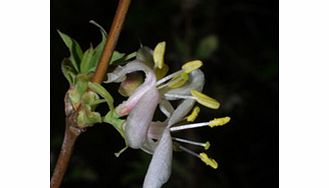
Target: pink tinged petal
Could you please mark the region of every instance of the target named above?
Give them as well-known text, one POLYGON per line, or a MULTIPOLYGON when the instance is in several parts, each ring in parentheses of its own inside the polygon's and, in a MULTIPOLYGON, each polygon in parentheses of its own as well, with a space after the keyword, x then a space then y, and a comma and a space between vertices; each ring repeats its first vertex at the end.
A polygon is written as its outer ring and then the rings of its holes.
POLYGON ((168 123, 168 127, 170 127, 175 124, 184 119, 184 118, 189 112, 193 107, 195 103, 195 100, 193 99, 184 99, 183 102, 178 105, 178 106, 172 114, 172 115, 169 119, 168 123))
POLYGON ((165 122, 152 122, 149 127, 147 137, 153 139, 158 139, 156 140, 160 139, 163 132, 167 125, 167 123, 165 122))
POLYGON ((175 95, 179 95, 184 96, 191 95, 190 92, 191 89, 194 89, 198 91, 202 91, 203 87, 205 83, 204 73, 199 69, 192 71, 189 75, 189 81, 183 86, 178 88, 172 89, 165 93, 165 99, 170 100, 177 100, 181 98, 178 98, 170 96, 166 96, 166 94, 175 95))
POLYGON ((108 74, 108 79, 106 83, 110 82, 114 80, 121 80, 122 77, 125 77, 126 74, 138 71, 143 71, 145 74, 145 79, 142 85, 139 86, 128 99, 128 100, 119 105, 116 109, 116 112, 121 116, 127 115, 135 106, 137 103, 141 98, 150 88, 155 87, 156 81, 156 77, 153 71, 148 67, 144 64, 136 61, 132 61, 134 62, 129 63, 123 67, 120 67, 118 71, 113 71, 112 73, 108 74))
POLYGON ((167 182, 169 178, 171 173, 172 153, 173 152, 172 147, 172 142, 169 129, 165 129, 157 147, 155 150, 151 161, 147 172, 144 181, 143 188, 160 188, 163 184, 167 182))
POLYGON ((159 102, 160 96, 158 90, 154 87, 153 87, 143 95, 136 105, 132 110, 127 118, 127 121, 125 127, 125 132, 127 141, 129 146, 136 149, 141 147, 145 140, 147 135, 148 128, 151 122, 156 108, 159 102))

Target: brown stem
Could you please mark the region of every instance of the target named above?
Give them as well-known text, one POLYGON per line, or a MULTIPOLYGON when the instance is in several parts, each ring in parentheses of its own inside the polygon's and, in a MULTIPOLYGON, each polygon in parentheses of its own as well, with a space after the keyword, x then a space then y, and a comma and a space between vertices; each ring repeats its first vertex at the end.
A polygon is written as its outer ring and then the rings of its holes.
POLYGON ((120 0, 117 9, 108 37, 103 51, 95 73, 93 76, 92 81, 96 83, 101 83, 103 79, 108 67, 108 63, 112 56, 113 51, 115 47, 126 15, 128 8, 130 4, 131 0, 120 0))
POLYGON ((71 126, 74 120, 71 118, 66 118, 66 125, 65 134, 61 150, 51 179, 51 188, 59 188, 68 165, 73 149, 76 140, 82 131, 80 128, 76 128, 75 126, 71 126))

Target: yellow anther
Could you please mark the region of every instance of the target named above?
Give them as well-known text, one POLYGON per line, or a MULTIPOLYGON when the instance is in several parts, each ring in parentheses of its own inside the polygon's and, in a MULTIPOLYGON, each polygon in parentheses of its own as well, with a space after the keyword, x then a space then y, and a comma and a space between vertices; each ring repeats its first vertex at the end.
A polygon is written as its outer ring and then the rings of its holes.
POLYGON ((209 124, 210 127, 221 126, 222 126, 229 122, 230 121, 230 117, 224 117, 222 118, 215 118, 215 119, 210 121, 209 124))
POLYGON ((200 153, 199 156, 202 161, 206 164, 210 166, 215 169, 219 168, 218 167, 218 166, 217 162, 213 159, 209 158, 206 153, 200 153))
POLYGON ((207 141, 204 146, 204 149, 207 150, 210 148, 210 142, 207 141))
POLYGON ((164 41, 159 43, 158 43, 155 48, 153 54, 153 58, 155 66, 156 67, 160 69, 162 69, 162 68, 164 64, 164 57, 166 45, 166 42, 164 41))
POLYGON ((209 108, 214 109, 218 109, 220 105, 220 103, 216 100, 196 90, 191 90, 191 94, 194 96, 196 101, 201 104, 209 108))
POLYGON ((159 80, 164 77, 167 73, 169 69, 168 65, 164 64, 163 63, 163 67, 161 69, 159 68, 155 68, 155 72, 157 80, 159 80))
POLYGON ((189 73, 199 68, 203 65, 202 61, 198 60, 192 60, 194 61, 190 61, 186 63, 182 66, 183 71, 187 73, 189 73))
POLYGON ((186 118, 188 122, 193 122, 197 117, 200 111, 200 108, 197 106, 196 105, 193 109, 192 113, 186 118))
POLYGON ((189 77, 187 73, 183 72, 182 73, 176 76, 168 83, 168 87, 173 88, 178 88, 182 86, 188 81, 189 77))

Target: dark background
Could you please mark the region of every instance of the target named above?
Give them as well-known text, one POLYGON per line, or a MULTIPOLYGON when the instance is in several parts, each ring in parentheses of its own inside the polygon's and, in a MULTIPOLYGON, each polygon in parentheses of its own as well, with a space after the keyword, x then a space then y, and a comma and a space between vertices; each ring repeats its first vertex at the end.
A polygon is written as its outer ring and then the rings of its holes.
MULTIPOLYGON (((229 115, 232 119, 227 126, 215 128, 205 128, 188 131, 184 136, 192 139, 210 141, 211 147, 207 153, 218 161, 220 169, 214 170, 192 156, 185 153, 174 153, 173 171, 170 180, 163 187, 211 187, 232 188, 263 187, 270 188, 278 186, 278 1, 246 0, 171 0, 162 1, 139 0, 132 2, 126 18, 125 24, 117 45, 117 51, 129 53, 136 51, 141 43, 152 48, 160 41, 167 41, 166 63, 170 65, 171 71, 178 70, 181 64, 192 59, 201 59, 204 63, 202 69, 207 77, 204 92, 220 101, 222 105, 219 110, 210 110, 202 107, 197 122, 207 121, 213 118, 229 115)), ((69 54, 56 31, 56 28, 76 39, 85 51, 92 44, 96 45, 100 40, 99 30, 88 22, 94 20, 108 30, 111 24, 118 1, 92 0, 51 0, 51 7, 51 152, 51 169, 53 169, 60 149, 64 131, 64 114, 63 97, 69 85, 60 71, 60 61, 69 54)), ((151 157, 140 150, 129 149, 118 158, 112 155, 124 146, 123 142, 118 133, 110 125, 100 124, 90 128, 78 138, 71 162, 61 187, 141 187, 151 157)), ((199 152, 200 148, 189 147, 199 152)), ((116 90, 111 91, 115 97, 116 90)))

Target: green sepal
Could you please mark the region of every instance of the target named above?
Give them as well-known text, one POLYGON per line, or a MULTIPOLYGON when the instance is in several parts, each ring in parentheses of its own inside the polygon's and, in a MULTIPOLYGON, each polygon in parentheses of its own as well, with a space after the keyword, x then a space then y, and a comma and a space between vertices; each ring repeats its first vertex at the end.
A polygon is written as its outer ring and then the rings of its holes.
POLYGON ((93 125, 96 123, 101 123, 102 121, 101 115, 97 112, 95 112, 91 111, 91 107, 87 105, 83 105, 83 106, 79 112, 77 118, 77 122, 78 126, 83 128, 92 126, 93 125))
POLYGON ((76 76, 75 82, 76 82, 74 86, 69 92, 69 98, 72 104, 75 109, 76 111, 77 109, 77 108, 80 104, 81 97, 82 97, 85 92, 86 92, 88 87, 88 83, 90 78, 91 77, 86 74, 80 74, 76 76))
POLYGON ((92 60, 94 52, 94 50, 91 46, 88 50, 87 49, 83 55, 80 66, 80 72, 83 73, 88 73, 94 68, 96 64, 93 63, 92 60))
POLYGON ((72 63, 73 66, 76 72, 79 72, 79 69, 78 62, 79 64, 83 55, 83 53, 80 46, 77 41, 76 41, 67 35, 63 33, 58 30, 57 30, 58 32, 65 44, 68 48, 70 52, 70 56, 69 58, 72 63))
POLYGON ((71 62, 68 58, 64 58, 61 64, 61 68, 62 72, 63 73, 65 77, 68 81, 70 85, 71 86, 75 84, 75 82, 76 74, 77 74, 73 67, 72 63, 71 62))
POLYGON ((84 104, 89 106, 93 108, 94 107, 98 104, 99 104, 100 98, 99 100, 99 96, 94 92, 92 91, 88 91, 86 92, 82 95, 81 102, 84 103, 84 104))

